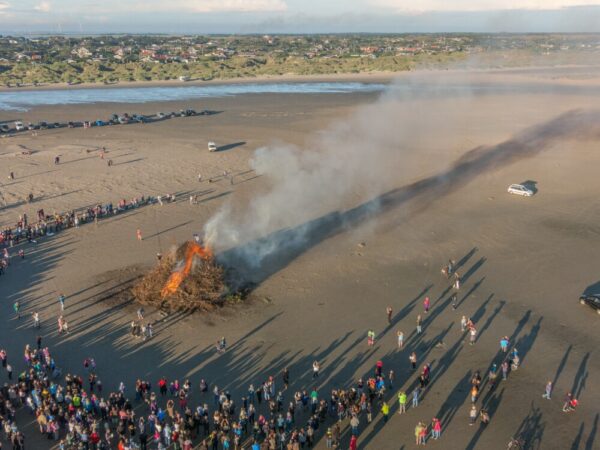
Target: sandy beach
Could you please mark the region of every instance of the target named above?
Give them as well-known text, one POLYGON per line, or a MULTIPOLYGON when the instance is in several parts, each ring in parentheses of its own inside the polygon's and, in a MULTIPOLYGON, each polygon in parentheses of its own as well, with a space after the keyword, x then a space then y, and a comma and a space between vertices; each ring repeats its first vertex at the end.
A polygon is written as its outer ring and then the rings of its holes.
MULTIPOLYGON (((249 386, 289 368, 292 382, 284 397, 288 403, 296 390, 317 388, 325 399, 332 387, 351 387, 359 377, 368 378, 379 359, 396 374, 394 389, 389 393, 393 414, 385 425, 379 413, 369 425, 361 417, 359 449, 413 449, 416 422, 442 419, 442 438, 427 445, 442 449, 504 449, 511 436, 521 435, 530 449, 597 449, 600 394, 592 382, 600 377, 598 314, 577 302, 584 290, 600 292, 597 258, 600 247, 599 109, 600 83, 595 69, 523 71, 419 72, 398 77, 399 91, 334 94, 265 94, 138 104, 103 104, 39 107, 26 112, 0 111, 0 121, 61 121, 106 118, 114 112, 153 113, 188 108, 212 110, 215 114, 124 126, 45 130, 0 139, 0 227, 13 226, 24 212, 32 219, 42 207, 48 214, 141 196, 176 194, 176 202, 143 207, 27 244, 23 261, 12 251, 11 265, 0 279, 1 314, 0 343, 13 357, 16 373, 23 371, 22 349, 37 337, 28 314, 40 312, 42 336, 64 373, 82 371, 82 360, 93 356, 107 392, 124 380, 131 397, 137 377, 156 383, 161 376, 192 380, 191 405, 201 400, 197 385, 202 377, 239 398, 249 386), (301 245, 286 247, 254 267, 243 264, 245 277, 257 284, 248 302, 209 314, 162 314, 147 309, 148 318, 156 321, 154 338, 143 342, 128 335, 137 305, 112 296, 155 263, 157 252, 165 253, 204 229, 206 223, 229 204, 232 224, 254 217, 258 199, 270 198, 280 179, 253 169, 256 149, 291 146, 303 151, 323 152, 324 161, 339 161, 340 175, 332 171, 301 188, 316 199, 267 232, 293 231, 310 223, 301 245), (488 408, 492 421, 486 426, 468 424, 470 379, 477 369, 484 376, 500 354, 499 340, 506 335, 518 349, 522 365, 493 390, 483 388, 476 406, 488 408), (414 349, 420 365, 431 364, 432 378, 418 407, 398 416, 396 393, 401 388, 410 393, 419 382, 407 359, 414 349), (451 306, 452 286, 439 272, 448 259, 456 259, 462 282, 455 311, 451 306), (58 336, 59 293, 67 295, 65 314, 70 323, 70 335, 58 336), (475 346, 460 329, 461 316, 471 317, 479 330, 475 346), (507 194, 508 185, 527 182, 538 190, 529 198, 507 194), (562 413, 563 396, 570 391, 581 401, 577 412, 562 413), (216 339, 226 335, 230 348, 221 356, 213 349, 216 339), (554 383, 552 401, 541 398, 548 379, 554 383), (397 349, 395 332, 402 330, 407 338, 404 350, 397 349), (316 383, 310 376, 314 359, 323 367, 316 383), (11 305, 19 299, 24 317, 14 318, 11 305), (376 346, 367 347, 367 330, 377 332, 376 346), (423 334, 415 334, 416 315, 423 315, 423 334), (209 154, 206 142, 215 141, 221 151, 209 154), (386 306, 393 306, 392 324, 386 322, 386 306), (431 298, 431 311, 423 313, 424 297, 431 298), (141 229, 144 240, 136 241, 136 230, 141 229)), ((23 428, 32 448, 51 448, 32 423, 23 428)), ((348 419, 343 424, 342 448, 349 448, 348 419)), ((324 432, 319 428, 317 449, 325 448, 324 432)), ((18 417, 25 423, 33 422, 23 410, 18 417)), ((297 174, 303 181, 307 169, 299 166, 297 174)))

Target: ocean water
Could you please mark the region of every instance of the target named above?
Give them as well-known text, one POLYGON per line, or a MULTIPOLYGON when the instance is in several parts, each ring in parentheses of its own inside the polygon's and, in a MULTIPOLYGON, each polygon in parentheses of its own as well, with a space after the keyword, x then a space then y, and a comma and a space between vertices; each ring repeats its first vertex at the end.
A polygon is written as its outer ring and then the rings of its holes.
POLYGON ((184 100, 189 99, 232 96, 246 94, 278 93, 287 94, 351 93, 356 92, 375 92, 384 90, 387 85, 376 83, 344 82, 281 82, 279 83, 249 83, 194 86, 153 87, 75 88, 51 90, 13 91, 6 91, 0 92, 0 110, 24 111, 37 106, 104 103, 137 103, 184 100))

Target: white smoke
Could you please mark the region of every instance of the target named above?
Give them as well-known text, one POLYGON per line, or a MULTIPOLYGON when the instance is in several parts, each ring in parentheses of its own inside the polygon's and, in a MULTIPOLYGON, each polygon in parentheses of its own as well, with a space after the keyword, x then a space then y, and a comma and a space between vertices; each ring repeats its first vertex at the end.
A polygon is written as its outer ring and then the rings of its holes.
POLYGON ((241 208, 234 208, 230 202, 205 224, 205 242, 217 252, 236 248, 236 258, 244 258, 247 264, 259 267, 264 257, 285 246, 302 245, 311 220, 333 211, 341 211, 346 207, 351 207, 371 199, 382 193, 392 180, 402 174, 401 157, 403 146, 400 129, 408 125, 401 123, 397 114, 399 107, 407 100, 391 94, 391 90, 379 98, 375 103, 360 108, 343 121, 338 121, 324 131, 315 133, 306 149, 290 145, 277 145, 257 149, 250 163, 252 168, 267 181, 268 189, 241 208), (269 238, 264 238, 275 232, 292 229, 283 236, 273 235, 269 238))

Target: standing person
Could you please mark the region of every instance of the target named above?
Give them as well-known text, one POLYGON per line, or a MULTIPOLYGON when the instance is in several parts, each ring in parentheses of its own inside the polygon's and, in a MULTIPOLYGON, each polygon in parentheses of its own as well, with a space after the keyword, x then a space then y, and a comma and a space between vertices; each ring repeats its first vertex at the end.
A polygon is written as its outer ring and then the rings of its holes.
POLYGON ((12 380, 12 376, 13 370, 12 366, 9 364, 8 363, 6 367, 7 375, 9 380, 12 380))
POLYGON ((508 373, 509 369, 509 364, 507 360, 506 360, 501 364, 502 378, 504 380, 508 379, 507 378, 508 373))
POLYGON ((432 421, 432 428, 431 435, 432 433, 432 438, 436 440, 440 438, 441 432, 441 423, 439 419, 437 418, 433 418, 432 421))
POLYGON ((391 306, 388 306, 386 309, 387 318, 388 324, 391 324, 392 320, 392 316, 393 310, 391 306))
POLYGON ((419 401, 419 397, 420 389, 418 386, 413 390, 412 395, 412 407, 414 408, 418 407, 419 401))
POLYGON ((198 182, 202 182, 202 175, 200 172, 197 177, 198 181, 198 182))
POLYGON ((484 427, 485 426, 489 423, 490 419, 489 414, 485 409, 481 409, 480 412, 480 417, 481 423, 484 427))
POLYGON ((412 366, 412 369, 415 370, 416 370, 417 358, 417 356, 415 352, 413 351, 409 357, 409 360, 412 366))
POLYGON ((375 332, 372 330, 368 330, 367 337, 368 335, 368 346, 370 347, 374 345, 375 339, 375 332))
POLYGON ((417 334, 420 334, 422 331, 422 320, 421 315, 418 315, 416 321, 416 328, 417 334))
POLYGON ((504 353, 508 352, 509 340, 507 336, 505 336, 500 340, 500 343, 501 351, 504 353))
POLYGON ((320 369, 320 365, 318 361, 315 360, 313 363, 312 367, 313 369, 313 379, 318 378, 320 369))
POLYGON ((144 311, 143 307, 141 307, 137 309, 137 314, 138 320, 143 321, 144 319, 144 311))
POLYGON ((282 374, 284 389, 287 389, 289 384, 289 370, 286 366, 283 371, 282 374))
POLYGON ((395 374, 393 370, 390 370, 388 374, 388 383, 390 391, 392 388, 393 390, 393 386, 395 378, 395 374))
POLYGON ((467 319, 465 315, 463 315, 461 319, 460 326, 461 324, 461 331, 464 332, 466 331, 467 327, 467 319))
POLYGON ((141 229, 138 228, 136 231, 136 236, 138 241, 142 241, 143 239, 141 229))
POLYGON ((20 319, 20 304, 18 300, 14 302, 13 307, 14 312, 18 319, 20 319))
POLYGON ((419 445, 426 445, 426 439, 428 432, 427 425, 422 422, 420 422, 421 427, 421 431, 419 437, 419 445))
POLYGON ((384 423, 387 423, 389 414, 390 408, 387 402, 385 401, 384 401, 382 406, 381 411, 383 415, 384 423))
POLYGON ((472 404, 469 414, 470 423, 468 424, 471 426, 474 424, 478 416, 477 407, 476 408, 475 404, 472 404))
POLYGON ((58 298, 61 309, 61 311, 64 311, 66 297, 65 296, 63 293, 61 293, 58 298))
POLYGON ((350 445, 349 449, 352 450, 357 450, 357 437, 356 435, 352 435, 350 442, 350 445))
POLYGON ((470 345, 474 345, 476 341, 477 331, 475 327, 471 327, 469 332, 470 336, 470 345))
POLYGON ((35 312, 32 312, 32 316, 34 327, 35 328, 37 329, 40 328, 40 323, 39 314, 37 311, 33 311, 35 312))
POLYGON ((399 349, 403 349, 404 341, 404 334, 402 331, 398 330, 397 333, 398 347, 399 349))
POLYGON ((569 391, 565 396, 562 410, 563 412, 567 412, 569 411, 569 407, 573 398, 571 393, 569 391))
POLYGON ((458 305, 457 304, 457 294, 455 293, 453 293, 451 297, 451 305, 453 310, 456 310, 458 305))
POLYGON ((415 430, 415 439, 416 445, 420 445, 421 439, 422 427, 422 423, 420 422, 416 425, 415 430))
POLYGON ((423 304, 424 308, 424 312, 427 314, 430 308, 430 299, 427 295, 427 297, 425 297, 423 304))
POLYGON ((552 385, 552 381, 548 381, 545 387, 545 393, 541 396, 549 400, 551 399, 552 385))
POLYGON ((400 391, 398 394, 399 408, 399 414, 402 414, 406 412, 407 395, 404 391, 400 391))
POLYGON ((461 281, 460 282, 460 277, 457 271, 454 275, 455 279, 454 284, 454 288, 457 293, 460 289, 461 281))

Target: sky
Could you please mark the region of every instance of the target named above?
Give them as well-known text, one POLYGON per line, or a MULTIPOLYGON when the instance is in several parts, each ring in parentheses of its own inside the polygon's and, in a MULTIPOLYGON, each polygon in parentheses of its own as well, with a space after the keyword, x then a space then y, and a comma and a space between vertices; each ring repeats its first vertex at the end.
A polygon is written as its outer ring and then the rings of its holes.
POLYGON ((271 33, 418 32, 600 32, 600 0, 352 0, 0 0, 0 34, 54 33, 174 33, 220 34, 271 33))

